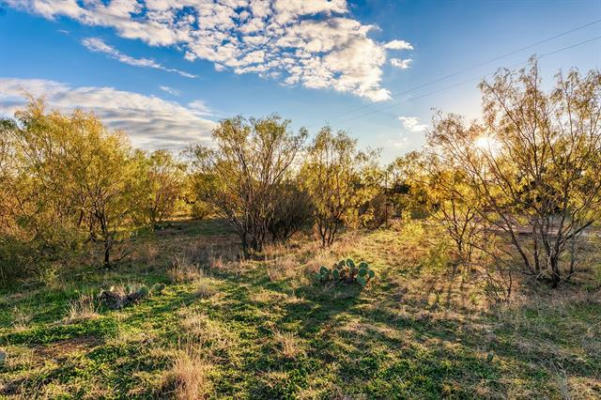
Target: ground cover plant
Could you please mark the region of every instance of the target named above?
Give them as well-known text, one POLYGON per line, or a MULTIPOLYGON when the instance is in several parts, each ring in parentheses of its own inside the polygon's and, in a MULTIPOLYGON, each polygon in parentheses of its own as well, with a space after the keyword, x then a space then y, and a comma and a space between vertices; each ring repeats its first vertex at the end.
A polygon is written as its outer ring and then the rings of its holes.
POLYGON ((0 375, 2 396, 8 398, 434 398, 593 398, 601 395, 601 298, 593 276, 575 282, 560 293, 551 295, 524 282, 524 293, 510 304, 493 304, 475 271, 465 270, 454 275, 452 265, 440 262, 439 247, 428 224, 414 223, 407 227, 346 234, 332 248, 325 250, 306 238, 298 238, 292 247, 270 246, 262 260, 238 259, 239 247, 227 244, 236 238, 222 221, 178 222, 172 228, 135 240, 136 253, 113 270, 100 271, 92 266, 58 280, 25 284, 2 291, 0 345, 6 355, 0 375), (316 285, 313 276, 322 264, 330 265, 343 257, 366 260, 377 276, 369 285, 316 285), (146 287, 154 289, 135 305, 116 309, 99 304, 90 306, 87 299, 113 285, 113 291, 146 287), (174 258, 184 256, 177 265, 185 274, 173 273, 174 258))

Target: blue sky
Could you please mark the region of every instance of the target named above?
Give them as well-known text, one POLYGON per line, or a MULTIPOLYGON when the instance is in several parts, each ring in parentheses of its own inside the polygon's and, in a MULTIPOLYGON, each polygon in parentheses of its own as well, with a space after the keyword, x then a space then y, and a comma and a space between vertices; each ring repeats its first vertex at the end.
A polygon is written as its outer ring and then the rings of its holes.
POLYGON ((126 130, 137 147, 178 149, 194 141, 205 141, 214 122, 231 115, 264 116, 275 112, 292 120, 295 129, 305 125, 312 133, 327 123, 358 138, 362 147, 380 147, 385 161, 421 146, 434 108, 477 118, 481 109, 477 82, 501 67, 520 67, 533 54, 541 55, 540 65, 547 85, 558 70, 601 68, 601 0, 482 0, 478 1, 338 0, 137 0, 4 0, 0 18, 0 112, 10 114, 23 103, 22 91, 45 96, 50 106, 68 111, 77 106, 93 110, 110 126, 126 130))

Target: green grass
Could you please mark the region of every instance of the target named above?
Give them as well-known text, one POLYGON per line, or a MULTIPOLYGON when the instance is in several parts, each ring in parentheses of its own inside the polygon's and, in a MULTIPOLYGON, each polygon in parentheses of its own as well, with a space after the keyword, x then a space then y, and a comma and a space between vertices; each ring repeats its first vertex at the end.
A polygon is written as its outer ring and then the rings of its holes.
POLYGON ((598 293, 565 289, 562 293, 534 294, 509 306, 491 307, 476 281, 460 292, 457 278, 450 283, 442 272, 428 269, 426 244, 408 234, 391 230, 348 235, 330 251, 322 252, 304 241, 292 249, 274 249, 264 261, 236 262, 224 241, 236 243, 223 225, 213 222, 180 222, 156 235, 140 234, 134 246, 151 244, 159 250, 155 256, 129 260, 108 273, 86 266, 76 273, 61 277, 61 284, 54 288, 29 284, 3 291, 0 303, 0 345, 9 355, 0 372, 1 396, 31 398, 170 398, 176 395, 168 376, 181 352, 195 353, 207 366, 205 398, 276 399, 315 398, 321 399, 562 398, 567 393, 573 398, 601 398, 601 306, 598 293), (66 323, 71 304, 81 296, 114 285, 133 283, 151 286, 158 281, 168 284, 165 290, 123 310, 96 309, 94 316, 66 323), (335 260, 342 256, 368 260, 378 276, 365 290, 353 285, 322 285, 311 280, 309 271, 322 259, 335 260), (171 283, 167 273, 171 257, 193 252, 204 272, 192 281, 171 283), (222 267, 213 262, 226 249, 222 267))

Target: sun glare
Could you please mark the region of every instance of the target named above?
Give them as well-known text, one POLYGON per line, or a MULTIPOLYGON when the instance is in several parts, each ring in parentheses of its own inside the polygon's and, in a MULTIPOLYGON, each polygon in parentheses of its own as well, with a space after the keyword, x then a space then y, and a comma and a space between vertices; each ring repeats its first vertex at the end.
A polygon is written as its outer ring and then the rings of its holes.
POLYGON ((490 136, 480 136, 474 140, 474 144, 476 148, 493 152, 496 152, 499 146, 499 145, 498 141, 494 138, 490 136))

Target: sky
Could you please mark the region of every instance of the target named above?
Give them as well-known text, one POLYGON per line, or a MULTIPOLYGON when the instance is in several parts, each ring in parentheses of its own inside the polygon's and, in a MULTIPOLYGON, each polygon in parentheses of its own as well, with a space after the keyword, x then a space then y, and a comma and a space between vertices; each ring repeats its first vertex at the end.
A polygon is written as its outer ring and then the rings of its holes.
POLYGON ((26 94, 44 97, 50 108, 68 112, 76 108, 94 111, 110 128, 126 130, 134 146, 150 150, 161 148, 177 151, 197 142, 210 143, 210 131, 221 119, 237 115, 260 117, 275 113, 292 121, 291 128, 307 127, 312 135, 325 125, 347 131, 364 148, 380 148, 384 163, 422 146, 434 110, 457 113, 477 119, 481 107, 478 83, 502 67, 517 69, 524 66, 531 55, 537 55, 545 86, 551 87, 555 73, 575 68, 585 71, 601 68, 601 0, 166 0, 0 0, 0 114, 10 116, 26 102, 26 94))

